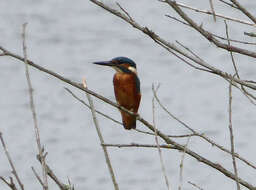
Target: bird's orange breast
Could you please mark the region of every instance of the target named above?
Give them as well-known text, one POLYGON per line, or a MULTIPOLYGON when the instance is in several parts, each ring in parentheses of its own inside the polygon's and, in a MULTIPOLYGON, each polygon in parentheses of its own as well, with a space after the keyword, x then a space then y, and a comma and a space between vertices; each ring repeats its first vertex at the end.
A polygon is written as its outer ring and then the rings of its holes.
MULTIPOLYGON (((137 113, 139 106, 141 97, 140 90, 138 84, 138 79, 136 75, 132 73, 131 74, 123 73, 116 73, 113 80, 114 86, 115 96, 118 103, 120 105, 133 112, 137 113)), ((124 127, 127 129, 135 128, 136 126, 136 118, 133 116, 121 111, 124 127)))

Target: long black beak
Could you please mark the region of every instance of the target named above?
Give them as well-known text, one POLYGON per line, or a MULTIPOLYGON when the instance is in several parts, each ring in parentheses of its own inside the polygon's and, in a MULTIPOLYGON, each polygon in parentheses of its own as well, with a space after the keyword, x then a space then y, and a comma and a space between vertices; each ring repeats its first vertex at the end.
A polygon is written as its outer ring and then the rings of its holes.
POLYGON ((110 61, 102 61, 100 62, 93 62, 93 64, 95 64, 105 66, 112 66, 116 65, 114 64, 110 61))

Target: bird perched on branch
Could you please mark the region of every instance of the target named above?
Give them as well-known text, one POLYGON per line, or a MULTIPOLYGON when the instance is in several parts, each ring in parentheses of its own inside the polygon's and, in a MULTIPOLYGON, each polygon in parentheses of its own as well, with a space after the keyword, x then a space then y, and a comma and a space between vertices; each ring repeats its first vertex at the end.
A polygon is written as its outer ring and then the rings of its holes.
MULTIPOLYGON (((140 87, 140 83, 139 79, 137 75, 136 65, 135 62, 130 59, 126 57, 116 57, 109 61, 94 62, 94 64, 112 67, 116 72, 113 79, 114 89, 116 100, 118 104, 132 112, 137 113, 139 106, 141 98, 140 87)), ((135 129, 136 127, 136 116, 131 115, 121 110, 118 110, 121 112, 123 124, 124 128, 129 130, 131 129, 135 129)))

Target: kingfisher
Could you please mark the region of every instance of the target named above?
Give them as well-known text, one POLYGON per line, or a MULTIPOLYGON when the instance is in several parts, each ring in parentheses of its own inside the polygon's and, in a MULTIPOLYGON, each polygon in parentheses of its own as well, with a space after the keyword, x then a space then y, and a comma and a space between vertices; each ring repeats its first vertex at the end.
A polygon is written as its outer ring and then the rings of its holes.
MULTIPOLYGON (((135 62, 132 60, 126 57, 116 57, 109 61, 107 61, 93 62, 93 64, 112 67, 116 72, 113 78, 114 91, 116 100, 119 105, 123 107, 132 112, 137 113, 139 106, 141 98, 140 87, 140 81, 137 75, 137 71, 135 62)), ((137 128, 136 127, 136 116, 131 115, 119 109, 120 113, 121 111, 122 120, 124 128, 128 130, 137 128)))

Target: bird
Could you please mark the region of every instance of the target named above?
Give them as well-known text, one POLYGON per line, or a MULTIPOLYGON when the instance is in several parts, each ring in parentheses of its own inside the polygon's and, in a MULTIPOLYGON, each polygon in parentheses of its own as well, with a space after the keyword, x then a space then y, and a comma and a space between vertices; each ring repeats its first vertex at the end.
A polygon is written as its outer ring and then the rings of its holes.
MULTIPOLYGON (((93 64, 112 67, 116 72, 113 78, 114 92, 117 103, 121 106, 134 113, 137 113, 140 103, 141 98, 140 85, 140 81, 137 74, 137 71, 135 62, 129 58, 125 57, 115 57, 109 61, 105 61, 93 62, 93 64)), ((122 120, 124 128, 128 130, 132 129, 136 129, 136 116, 130 114, 120 109, 119 110, 121 113, 122 120)))

